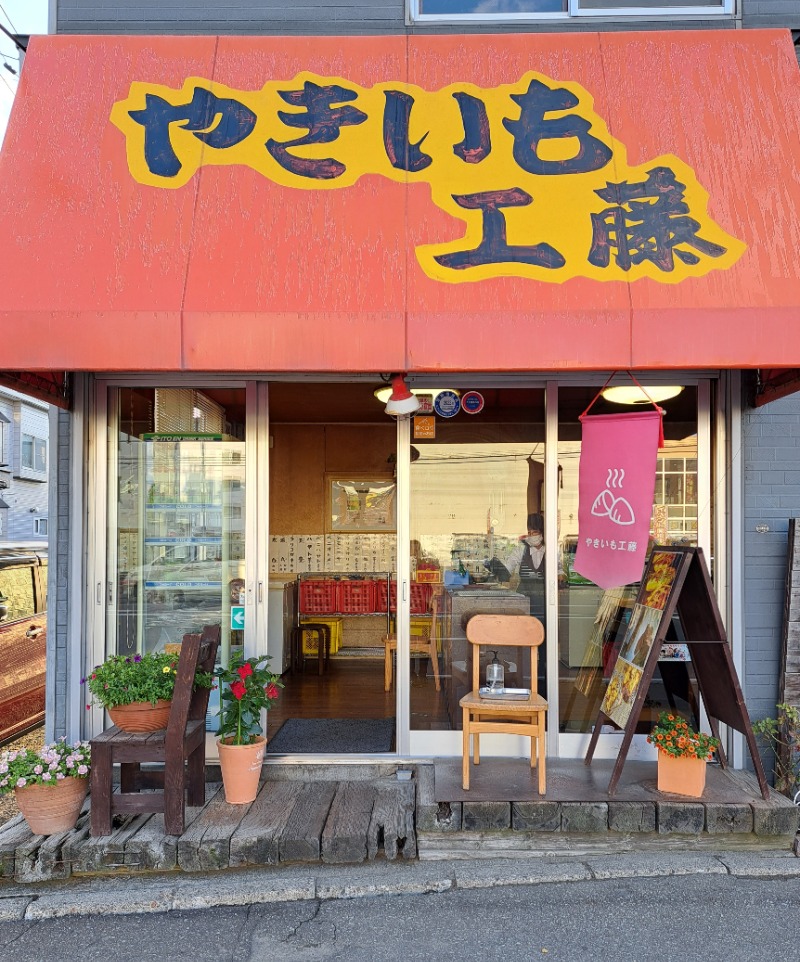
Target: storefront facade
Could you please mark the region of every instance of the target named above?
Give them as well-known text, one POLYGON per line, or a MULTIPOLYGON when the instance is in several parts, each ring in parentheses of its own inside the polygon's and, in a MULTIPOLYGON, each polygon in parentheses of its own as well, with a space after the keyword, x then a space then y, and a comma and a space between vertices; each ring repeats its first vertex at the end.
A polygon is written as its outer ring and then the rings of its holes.
MULTIPOLYGON (((550 752, 568 758, 584 754, 608 665, 589 646, 604 593, 570 570, 577 530, 578 415, 603 384, 589 374, 579 379, 450 375, 447 390, 465 398, 471 389, 484 400, 481 411, 445 419, 433 414, 435 438, 412 438, 415 422, 390 420, 373 394, 379 376, 333 381, 287 378, 236 380, 232 377, 95 379, 91 418, 110 443, 91 447, 93 485, 88 492, 97 537, 88 557, 90 583, 102 584, 86 636, 95 639, 88 659, 96 663, 112 652, 134 653, 181 641, 182 633, 219 620, 223 627, 223 658, 242 645, 247 655, 268 652, 287 677, 282 703, 269 716, 271 735, 290 717, 398 720, 386 747, 406 755, 457 754, 460 750, 459 696, 464 693, 466 648, 462 621, 468 611, 535 612, 548 626, 548 641, 538 687, 548 690, 560 724, 552 727, 550 752), (542 517, 545 577, 539 598, 532 600, 512 578, 514 552, 531 513, 542 517), (302 621, 329 624, 334 657, 318 671, 312 649, 301 670, 291 664, 292 628, 302 621), (402 640, 395 674, 385 683, 384 637, 397 631, 402 640), (434 634, 437 660, 419 660, 419 641, 434 634)), ((710 558, 724 558, 722 501, 712 496, 712 453, 727 431, 718 403, 720 377, 683 374, 680 395, 662 403, 673 412, 659 466, 656 541, 705 545, 710 558)), ((443 382, 419 376, 411 382, 437 396, 443 382)), ((521 746, 510 742, 496 751, 515 754, 521 746)), ((609 659, 615 640, 609 634, 604 657, 609 659)), ((624 615, 621 599, 615 599, 614 617, 624 615)), ((602 748, 614 752, 614 737, 604 739, 602 748)))
MULTIPOLYGON (((101 713, 86 709, 78 680, 108 653, 153 650, 212 620, 223 625, 223 655, 270 653, 288 675, 270 736, 289 718, 361 718, 391 722, 389 740, 360 751, 333 746, 316 754, 449 755, 461 752, 457 706, 464 667, 463 618, 476 607, 536 614, 547 624, 546 655, 539 683, 550 700, 549 755, 582 757, 597 714, 592 700, 607 673, 607 651, 592 652, 599 617, 616 618, 602 592, 573 574, 569 561, 577 539, 578 418, 614 371, 635 370, 648 386, 681 388, 668 400, 651 535, 656 542, 700 545, 707 554, 740 675, 745 674, 742 532, 742 369, 792 365, 800 356, 800 338, 788 322, 796 310, 793 155, 800 114, 792 98, 798 64, 783 32, 682 34, 678 45, 692 88, 670 81, 671 34, 546 35, 311 38, 54 37, 33 41, 0 172, 30 223, 3 265, 10 369, 76 372, 72 411, 57 416, 57 586, 50 716, 53 733, 90 734, 104 725, 101 713), (504 578, 532 515, 542 530, 544 578, 536 598, 504 578), (431 398, 429 421, 391 420, 373 394, 396 371, 431 398), (328 623, 334 655, 327 665, 302 656, 291 670, 292 629, 304 619, 328 623), (710 80, 720 68, 744 75, 758 62, 772 87, 719 92, 710 80), (386 632, 397 637, 396 669, 384 676, 386 632), (33 153, 45 132, 67 152, 33 153), (432 632, 437 661, 412 655, 432 632), (77 95, 83 106, 79 128, 63 104, 77 95), (106 73, 84 69, 98 58, 120 67, 106 73), (14 159, 35 157, 25 183, 14 159), (36 265, 46 249, 53 265, 43 276, 36 265), (40 96, 58 77, 60 97, 40 96)), ((617 736, 607 733, 597 753, 616 754, 617 736)), ((490 750, 521 755, 523 746, 508 741, 490 750)), ((667 703, 667 677, 650 708, 667 703)), ((744 762, 735 738, 729 756, 744 762)))

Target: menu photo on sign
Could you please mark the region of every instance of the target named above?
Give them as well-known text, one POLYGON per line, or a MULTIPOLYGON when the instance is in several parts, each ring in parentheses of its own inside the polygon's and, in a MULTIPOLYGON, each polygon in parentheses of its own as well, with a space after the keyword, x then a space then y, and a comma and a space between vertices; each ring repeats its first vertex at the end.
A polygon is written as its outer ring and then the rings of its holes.
POLYGON ((660 632, 665 607, 675 580, 682 555, 678 552, 656 551, 652 554, 636 603, 633 607, 629 623, 600 710, 621 728, 626 726, 641 682, 645 665, 660 632))

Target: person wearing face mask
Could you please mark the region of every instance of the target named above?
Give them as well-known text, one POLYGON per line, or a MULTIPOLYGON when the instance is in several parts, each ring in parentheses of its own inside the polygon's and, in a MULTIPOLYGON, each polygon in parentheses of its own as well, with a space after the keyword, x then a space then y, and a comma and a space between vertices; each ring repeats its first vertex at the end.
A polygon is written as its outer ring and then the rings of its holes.
MULTIPOLYGON (((527 519, 527 533, 505 561, 505 565, 511 575, 518 574, 519 580, 517 591, 529 596, 530 614, 538 618, 546 628, 545 615, 545 568, 544 521, 541 513, 531 513, 527 519)), ((538 692, 546 698, 545 673, 545 643, 539 648, 538 692)))
POLYGON ((543 535, 544 522, 541 513, 531 513, 527 519, 527 535, 523 537, 505 562, 506 567, 511 575, 518 574, 519 580, 518 591, 527 595, 530 600, 530 613, 543 621, 545 612, 544 603, 545 551, 543 535))

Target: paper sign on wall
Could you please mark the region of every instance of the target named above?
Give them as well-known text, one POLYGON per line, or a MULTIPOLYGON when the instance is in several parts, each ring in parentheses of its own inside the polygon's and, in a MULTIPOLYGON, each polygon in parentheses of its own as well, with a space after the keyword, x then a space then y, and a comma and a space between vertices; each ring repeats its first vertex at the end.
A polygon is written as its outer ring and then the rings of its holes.
POLYGON ((436 422, 435 416, 415 416, 413 419, 413 433, 414 439, 434 439, 436 422))

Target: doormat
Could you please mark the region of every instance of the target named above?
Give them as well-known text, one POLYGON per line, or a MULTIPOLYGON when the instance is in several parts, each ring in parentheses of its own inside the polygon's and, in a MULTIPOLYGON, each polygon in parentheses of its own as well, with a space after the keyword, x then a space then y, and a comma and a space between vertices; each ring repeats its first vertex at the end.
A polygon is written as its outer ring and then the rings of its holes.
POLYGON ((378 659, 383 661, 385 656, 385 646, 378 647, 341 647, 331 658, 354 658, 369 659, 373 660, 378 659))
POLYGON ((395 732, 395 717, 378 719, 288 719, 268 742, 267 754, 355 754, 365 753, 369 754, 386 753, 392 751, 395 732))

